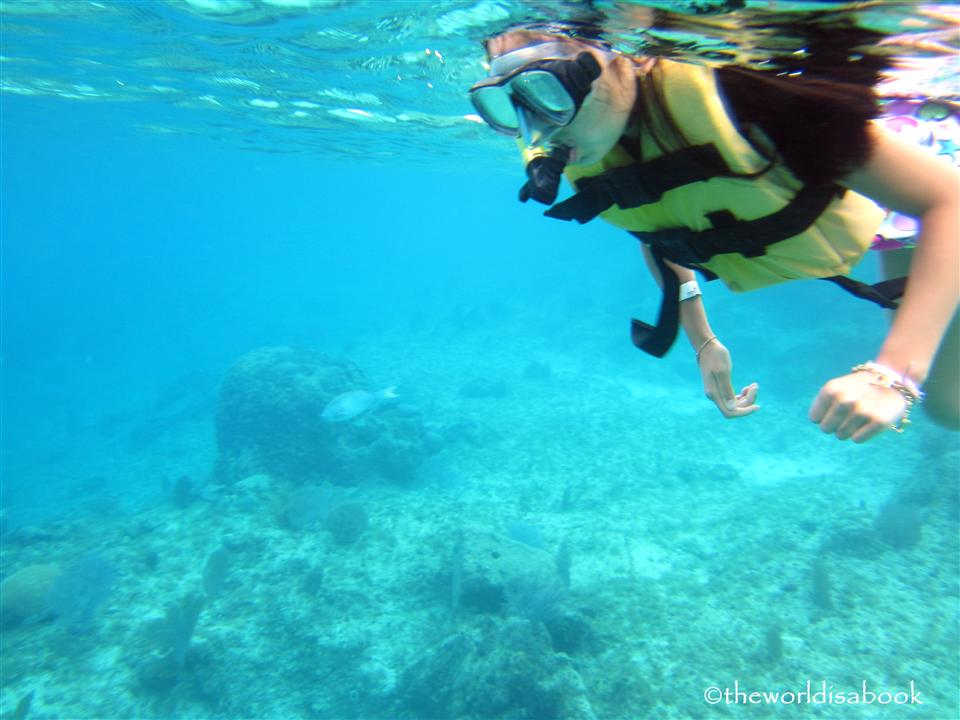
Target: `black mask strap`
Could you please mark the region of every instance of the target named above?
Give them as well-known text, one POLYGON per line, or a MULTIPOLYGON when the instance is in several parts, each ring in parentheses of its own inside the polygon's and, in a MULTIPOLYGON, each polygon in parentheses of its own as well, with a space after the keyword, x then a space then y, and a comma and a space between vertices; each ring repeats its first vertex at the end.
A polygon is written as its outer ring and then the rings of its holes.
POLYGON ((592 84, 602 74, 602 68, 594 56, 588 52, 582 52, 573 60, 559 60, 543 62, 542 67, 556 76, 564 86, 570 95, 578 111, 584 100, 591 90, 592 84))

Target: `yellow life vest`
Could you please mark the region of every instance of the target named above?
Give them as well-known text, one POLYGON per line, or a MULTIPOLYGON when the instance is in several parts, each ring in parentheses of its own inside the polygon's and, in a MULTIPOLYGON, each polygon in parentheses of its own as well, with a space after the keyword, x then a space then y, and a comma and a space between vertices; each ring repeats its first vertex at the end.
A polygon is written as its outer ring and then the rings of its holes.
MULTIPOLYGON (((639 138, 643 165, 695 146, 713 147, 730 172, 706 177, 665 190, 656 200, 634 207, 608 206, 598 214, 604 219, 639 236, 688 229, 691 247, 697 242, 697 232, 711 230, 721 214, 741 223, 766 218, 784 209, 804 191, 804 185, 779 161, 771 162, 738 130, 723 103, 711 68, 660 59, 654 69, 670 117, 682 136, 670 143, 670 132, 642 127, 639 138), (656 132, 665 147, 661 148, 654 137, 656 132)), ((880 207, 861 194, 841 190, 827 197, 811 224, 798 228, 796 233, 766 245, 749 258, 740 252, 725 252, 695 264, 717 275, 732 291, 747 291, 794 279, 847 275, 869 248, 884 215, 880 207)), ((638 163, 620 143, 599 162, 588 166, 567 166, 564 173, 571 184, 638 163)))

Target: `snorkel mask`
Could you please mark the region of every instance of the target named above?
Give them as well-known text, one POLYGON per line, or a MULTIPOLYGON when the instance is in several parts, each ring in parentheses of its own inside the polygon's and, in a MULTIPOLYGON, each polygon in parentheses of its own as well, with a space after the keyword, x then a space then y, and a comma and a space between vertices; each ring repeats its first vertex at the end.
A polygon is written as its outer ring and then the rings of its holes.
POLYGON ((522 138, 528 147, 543 146, 559 129, 570 125, 603 69, 590 52, 571 47, 567 42, 544 42, 505 53, 491 60, 489 77, 473 85, 469 92, 470 99, 479 116, 493 129, 499 133, 522 138))
POLYGON ((547 41, 513 50, 490 60, 490 77, 473 85, 469 92, 470 99, 479 116, 496 132, 523 139, 529 158, 526 168, 528 180, 521 189, 519 197, 523 203, 530 199, 549 205, 555 201, 563 171, 569 158, 569 148, 549 142, 554 135, 573 121, 602 71, 600 64, 590 52, 572 46, 568 43, 547 41))

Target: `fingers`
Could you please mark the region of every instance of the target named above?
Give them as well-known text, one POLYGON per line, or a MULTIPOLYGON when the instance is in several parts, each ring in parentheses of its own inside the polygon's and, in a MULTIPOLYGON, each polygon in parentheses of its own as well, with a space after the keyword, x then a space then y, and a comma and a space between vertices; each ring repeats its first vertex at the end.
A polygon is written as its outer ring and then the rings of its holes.
MULTIPOLYGON (((848 418, 854 410, 857 397, 853 394, 845 395, 838 380, 833 380, 822 387, 809 411, 810 420, 818 424, 822 432, 829 434, 835 433, 848 418)), ((859 430, 857 426, 853 431, 859 430)))
POLYGON ((871 424, 871 418, 861 415, 848 413, 845 419, 840 424, 835 431, 836 437, 841 440, 845 440, 849 439, 858 433, 866 426, 871 424))
POLYGON ((847 420, 853 408, 853 403, 835 398, 825 411, 819 423, 821 431, 827 434, 831 434, 837 431, 840 426, 847 420))
POLYGON ((894 390, 871 385, 862 378, 846 376, 827 383, 818 394, 809 411, 810 420, 818 424, 821 431, 826 434, 833 434, 840 440, 852 440, 856 443, 863 443, 888 429, 902 417, 906 408, 902 396, 894 390))
POLYGON ((827 413, 833 405, 833 399, 828 393, 828 386, 824 386, 816 397, 812 405, 808 414, 809 419, 815 423, 820 424, 827 413))
POLYGON ((737 397, 737 403, 738 407, 745 407, 754 405, 759 389, 758 383, 753 383, 741 390, 740 394, 737 397))
POLYGON ((741 417, 752 414, 760 409, 756 402, 758 385, 753 383, 743 388, 739 394, 735 394, 732 383, 732 367, 728 351, 718 340, 707 346, 699 361, 706 396, 712 401, 726 418, 741 417))
POLYGON ((755 402, 759 387, 755 382, 744 388, 735 396, 728 372, 711 372, 707 389, 707 397, 714 402, 724 417, 729 418, 741 417, 752 414, 761 408, 755 402))
POLYGON ((864 424, 857 432, 856 430, 851 437, 854 443, 863 443, 869 440, 887 430, 889 426, 883 423, 875 422, 864 424))
POLYGON ((757 383, 753 383, 742 389, 740 393, 736 396, 736 404, 734 409, 729 411, 726 417, 741 417, 752 414, 761 408, 756 403, 759 387, 757 383))

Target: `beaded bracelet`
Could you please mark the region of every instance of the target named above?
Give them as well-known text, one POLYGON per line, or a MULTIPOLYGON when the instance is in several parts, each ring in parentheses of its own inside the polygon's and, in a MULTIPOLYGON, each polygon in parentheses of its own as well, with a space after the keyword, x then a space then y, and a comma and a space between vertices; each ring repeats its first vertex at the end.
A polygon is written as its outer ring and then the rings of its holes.
POLYGON ((874 362, 870 361, 853 367, 851 372, 867 372, 872 373, 874 377, 870 384, 876 387, 895 389, 903 398, 905 403, 904 412, 900 419, 890 428, 896 432, 902 433, 906 425, 910 424, 909 416, 915 404, 922 403, 924 395, 913 381, 906 377, 906 373, 898 374, 892 369, 874 362))

